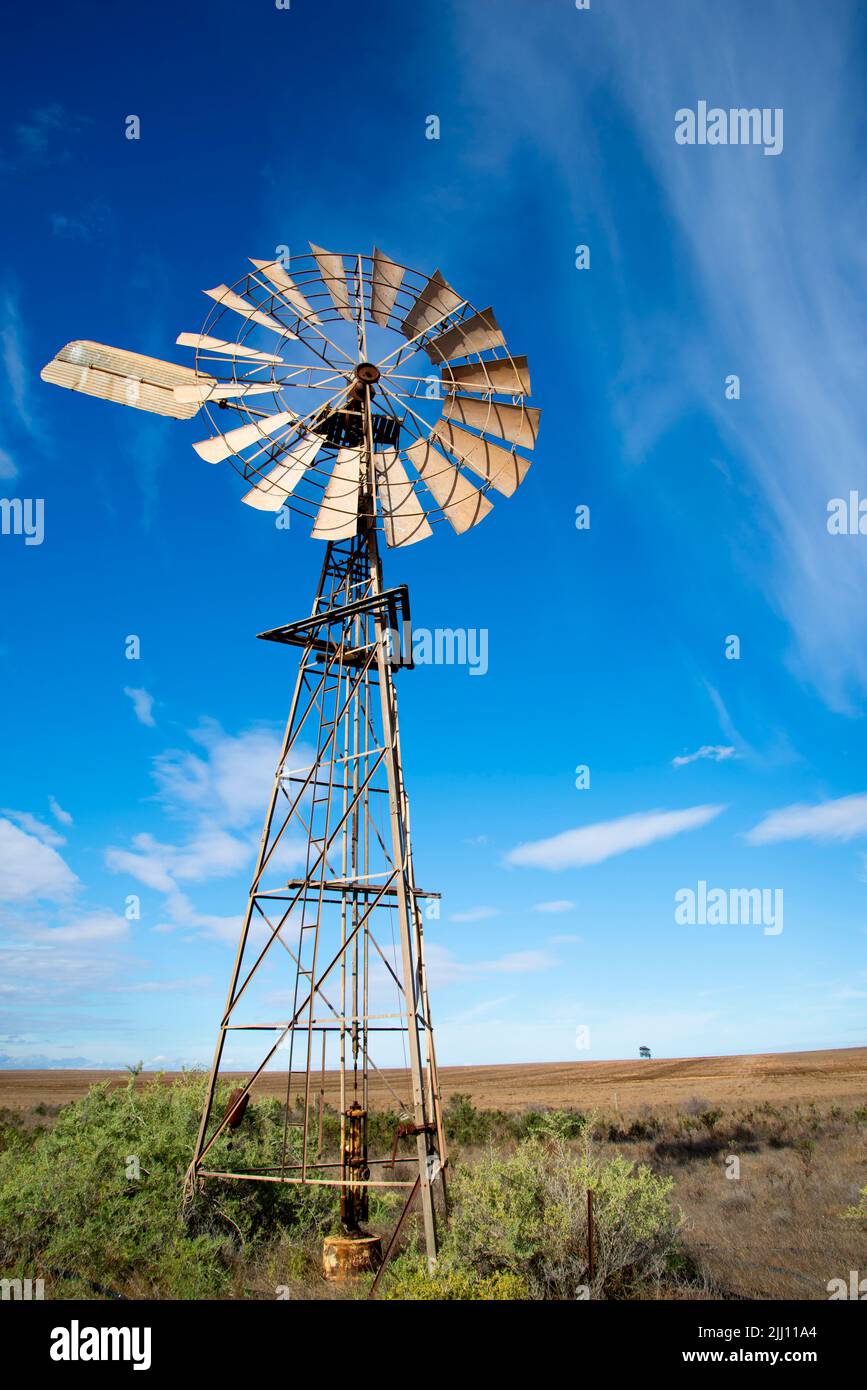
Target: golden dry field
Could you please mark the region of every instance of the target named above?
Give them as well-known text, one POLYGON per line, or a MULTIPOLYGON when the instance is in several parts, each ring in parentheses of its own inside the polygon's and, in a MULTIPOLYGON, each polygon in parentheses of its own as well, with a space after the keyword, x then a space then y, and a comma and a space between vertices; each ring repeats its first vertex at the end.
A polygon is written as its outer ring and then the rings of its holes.
MULTIPOLYGON (((758 1104, 857 1103, 867 1098, 867 1047, 818 1051, 672 1059, 571 1062, 440 1068, 443 1100, 458 1092, 469 1096, 477 1108, 516 1112, 529 1108, 596 1109, 634 1115, 648 1107, 657 1112, 679 1111, 697 1096, 715 1106, 745 1106, 758 1104)), ((0 1108, 29 1109, 39 1104, 59 1106, 79 1097, 97 1082, 128 1083, 127 1072, 71 1070, 0 1070, 0 1108)), ((275 1071, 262 1075, 254 1093, 286 1097, 287 1073, 275 1071)), ((387 1108, 392 1099, 386 1084, 371 1077, 371 1105, 387 1108)), ((337 1100, 336 1078, 326 1077, 326 1100, 333 1105, 337 1100)), ((290 1089, 293 1096, 301 1089, 302 1077, 296 1076, 290 1089)), ((385 1070, 384 1077, 396 1084, 398 1075, 385 1070)), ((145 1072, 136 1084, 145 1084, 151 1074, 145 1072)), ((168 1080, 178 1073, 165 1073, 168 1080)))

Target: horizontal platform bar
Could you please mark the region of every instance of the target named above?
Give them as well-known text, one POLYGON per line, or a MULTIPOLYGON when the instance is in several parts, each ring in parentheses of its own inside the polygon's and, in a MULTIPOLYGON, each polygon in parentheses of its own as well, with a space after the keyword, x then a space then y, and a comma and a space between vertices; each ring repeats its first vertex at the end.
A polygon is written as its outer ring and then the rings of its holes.
POLYGON ((275 1176, 253 1173, 240 1173, 197 1169, 193 1176, 199 1178, 211 1178, 269 1182, 302 1185, 321 1185, 341 1188, 350 1185, 354 1187, 414 1188, 416 1180, 401 1181, 367 1180, 357 1180, 353 1178, 350 1183, 339 1179, 323 1179, 275 1176))
MULTIPOLYGON (((293 645, 324 647, 326 655, 335 655, 338 649, 332 642, 325 643, 315 636, 318 629, 345 622, 353 617, 384 610, 388 621, 388 627, 394 632, 411 631, 408 586, 402 585, 361 598, 336 608, 326 609, 302 619, 257 634, 258 639, 293 645)), ((412 668, 411 642, 405 659, 392 657, 390 664, 412 668)), ((361 649, 343 655, 345 664, 360 664, 362 660, 361 649), (352 655, 352 663, 346 662, 346 655, 352 655)))
MULTIPOLYGON (((328 880, 323 884, 316 880, 299 879, 287 879, 286 889, 299 889, 308 886, 318 898, 319 891, 328 892, 376 895, 380 893, 388 896, 397 895, 398 891, 397 887, 381 889, 376 883, 358 884, 352 880, 344 879, 328 880)), ((408 897, 440 899, 441 893, 410 888, 406 889, 408 897)), ((277 896, 273 891, 260 896, 277 896)))

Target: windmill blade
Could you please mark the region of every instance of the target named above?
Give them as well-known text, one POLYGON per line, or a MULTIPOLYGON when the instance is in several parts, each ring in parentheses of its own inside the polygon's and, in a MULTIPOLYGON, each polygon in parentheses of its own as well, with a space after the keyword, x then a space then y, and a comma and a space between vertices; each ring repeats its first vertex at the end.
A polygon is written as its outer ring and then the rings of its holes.
POLYGON ((420 293, 401 324, 401 331, 407 339, 412 339, 456 309, 464 302, 444 279, 439 270, 436 270, 420 293))
POLYGON ((123 405, 178 419, 191 419, 201 406, 199 398, 181 401, 174 390, 182 383, 196 382, 198 376, 193 369, 125 350, 86 340, 76 340, 64 346, 40 374, 43 381, 123 405))
POLYGON ((395 449, 390 449, 373 454, 374 471, 377 487, 377 495, 382 515, 387 544, 392 548, 412 544, 424 539, 433 533, 420 501, 395 449))
POLYGON ((182 402, 195 401, 200 404, 206 401, 217 401, 278 392, 280 388, 278 383, 270 382, 231 383, 219 382, 212 378, 200 376, 196 384, 179 386, 174 389, 175 398, 182 402))
POLYGON ((280 356, 259 351, 237 342, 230 342, 199 333, 182 332, 176 339, 177 344, 198 350, 244 358, 270 364, 280 364, 284 360, 280 356))
POLYGON ((504 337, 491 307, 472 316, 456 326, 437 336, 425 345, 425 350, 434 362, 448 361, 492 348, 506 346, 504 337))
POLYGON ((241 500, 255 509, 275 512, 279 511, 323 446, 322 440, 312 436, 306 439, 296 448, 288 453, 256 483, 252 489, 241 500))
POLYGON ((361 475, 361 451, 356 448, 345 448, 338 451, 333 470, 326 487, 311 535, 316 538, 327 540, 350 538, 357 534, 359 496, 361 475))
POLYGON ((283 297, 301 318, 313 324, 320 324, 321 320, 306 298, 297 287, 279 260, 268 262, 250 258, 251 262, 281 293, 283 297))
POLYGON ((347 320, 352 320, 352 314, 349 303, 348 290, 342 257, 338 254, 328 252, 310 242, 310 246, 316 260, 322 279, 339 314, 347 320))
POLYGON ((468 397, 448 395, 444 404, 443 418, 455 420, 487 433, 495 434, 501 438, 530 449, 534 449, 541 411, 537 408, 527 407, 468 397))
POLYGON ((294 339, 298 337, 272 316, 258 310, 255 304, 236 294, 224 284, 203 292, 222 307, 231 308, 246 319, 251 320, 287 338, 294 339))
POLYGON ((439 420, 431 432, 445 448, 479 476, 489 480, 492 487, 506 496, 512 496, 529 469, 530 461, 513 452, 449 423, 439 420))
POLYGON ((389 318, 394 306, 396 297, 404 276, 403 269, 375 247, 373 254, 373 267, 371 283, 370 302, 371 315, 376 323, 383 327, 387 327, 389 318))
POLYGON ((419 440, 406 448, 405 453, 439 505, 455 532, 460 535, 482 520, 493 509, 489 499, 464 477, 454 465, 427 440, 419 440))
POLYGON ((443 367, 441 375, 444 387, 451 391, 494 391, 502 394, 526 396, 531 394, 530 376, 526 355, 509 358, 490 360, 455 366, 447 365, 443 367))
POLYGON ((263 436, 271 436, 287 425, 296 423, 299 417, 290 412, 283 412, 194 443, 192 447, 204 461, 215 464, 261 440, 263 436))

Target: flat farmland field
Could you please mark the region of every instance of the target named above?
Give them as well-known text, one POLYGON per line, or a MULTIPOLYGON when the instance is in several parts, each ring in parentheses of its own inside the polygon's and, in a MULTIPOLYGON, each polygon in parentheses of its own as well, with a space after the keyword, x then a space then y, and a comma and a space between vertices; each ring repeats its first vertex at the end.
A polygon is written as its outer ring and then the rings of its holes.
MULTIPOLYGON (((441 1089, 445 1102, 455 1093, 467 1094, 477 1108, 518 1112, 530 1108, 597 1109, 638 1115, 646 1106, 656 1111, 678 1111, 698 1096, 711 1104, 727 1106, 856 1103, 867 1098, 867 1047, 835 1050, 672 1059, 597 1061, 440 1068, 441 1089)), ((60 1106, 77 1098, 100 1081, 123 1086, 129 1079, 125 1071, 56 1070, 0 1070, 0 1107, 27 1111, 38 1105, 60 1106)), ((371 1079, 371 1102, 374 1107, 387 1108, 394 1102, 388 1085, 402 1091, 403 1073, 384 1071, 384 1080, 371 1079)), ((272 1071, 258 1078, 253 1094, 286 1097, 287 1072, 272 1071)), ((325 1094, 328 1104, 338 1103, 337 1077, 326 1072, 325 1094)), ((304 1078, 296 1073, 288 1090, 293 1098, 300 1092, 304 1078)), ((224 1080, 243 1079, 245 1073, 225 1073, 224 1080)), ((138 1078, 137 1085, 145 1084, 153 1076, 148 1072, 138 1078)), ((179 1073, 166 1072, 169 1082, 179 1073)))

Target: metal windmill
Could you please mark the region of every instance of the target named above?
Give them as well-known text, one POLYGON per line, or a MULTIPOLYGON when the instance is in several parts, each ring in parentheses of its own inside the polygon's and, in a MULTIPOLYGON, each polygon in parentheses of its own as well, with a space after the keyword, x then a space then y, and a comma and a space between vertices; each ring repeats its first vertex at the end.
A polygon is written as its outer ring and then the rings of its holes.
POLYGON ((407 1189, 407 1205, 419 1191, 428 1257, 436 1253, 434 1186, 444 1182, 446 1156, 423 946, 425 894, 415 884, 393 673, 413 665, 407 588, 383 586, 378 536, 395 549, 426 539, 443 519, 460 535, 488 515, 494 494, 511 496, 527 472, 540 412, 524 404, 531 388, 526 358, 512 356, 491 308, 478 312, 436 272, 428 278, 383 255, 335 254, 311 244, 312 253, 252 263, 240 280, 205 292, 214 303, 199 333, 182 332, 176 342, 194 351, 194 366, 183 366, 88 341, 70 342, 41 373, 45 381, 157 414, 188 420, 204 409, 213 431, 192 447, 210 465, 228 461, 247 484, 242 501, 259 511, 310 516, 313 535, 328 544, 310 615, 258 635, 300 648, 301 660, 216 1045, 208 1093, 188 1180, 188 1191, 210 1176, 287 1183, 325 1183, 339 1188, 346 1235, 359 1237, 371 1187, 407 1189), (236 1171, 230 1136, 265 1071, 285 1072, 286 1108, 282 1144, 253 1171, 236 1171), (215 1105, 215 1089, 241 1033, 260 1059, 221 1115, 215 1105), (367 1141, 371 1078, 396 1108, 394 1142, 381 1154, 367 1141), (335 1077, 339 1085, 340 1146, 336 1157, 323 1148, 322 1096, 335 1077), (412 1168, 394 1163, 399 1139, 414 1141, 412 1168))

